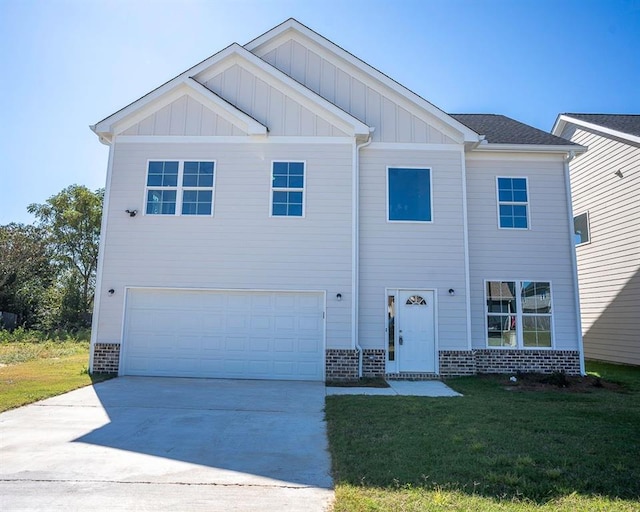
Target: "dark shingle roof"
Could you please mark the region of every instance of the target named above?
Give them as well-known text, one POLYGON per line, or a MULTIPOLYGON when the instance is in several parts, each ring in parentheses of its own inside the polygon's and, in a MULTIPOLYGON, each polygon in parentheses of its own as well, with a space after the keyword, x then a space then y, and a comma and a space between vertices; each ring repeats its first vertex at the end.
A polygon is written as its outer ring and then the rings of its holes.
POLYGON ((487 142, 498 144, 520 144, 543 145, 573 145, 574 143, 541 130, 517 121, 506 116, 494 114, 449 114, 455 119, 474 131, 479 134, 485 135, 487 142))
POLYGON ((594 124, 631 135, 640 136, 640 115, 618 114, 591 114, 565 113, 563 115, 594 124))

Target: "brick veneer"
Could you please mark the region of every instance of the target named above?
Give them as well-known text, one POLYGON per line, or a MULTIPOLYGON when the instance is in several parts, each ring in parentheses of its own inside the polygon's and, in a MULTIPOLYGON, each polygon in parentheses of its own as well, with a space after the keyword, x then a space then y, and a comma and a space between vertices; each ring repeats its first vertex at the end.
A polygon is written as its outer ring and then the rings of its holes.
POLYGON ((578 351, 547 350, 498 350, 484 349, 475 351, 476 373, 500 373, 533 372, 544 373, 563 372, 569 375, 580 375, 580 359, 578 351))
POLYGON ((381 377, 385 375, 386 365, 386 351, 383 349, 363 349, 363 377, 381 377))
POLYGON ((476 365, 475 356, 473 351, 439 351, 439 358, 440 376, 445 377, 453 376, 472 375, 476 374, 476 365))
POLYGON ((93 350, 93 373, 104 373, 117 374, 119 369, 120 344, 116 343, 95 343, 93 350))
POLYGON ((359 354, 357 350, 353 349, 326 349, 326 381, 353 380, 358 379, 359 354))

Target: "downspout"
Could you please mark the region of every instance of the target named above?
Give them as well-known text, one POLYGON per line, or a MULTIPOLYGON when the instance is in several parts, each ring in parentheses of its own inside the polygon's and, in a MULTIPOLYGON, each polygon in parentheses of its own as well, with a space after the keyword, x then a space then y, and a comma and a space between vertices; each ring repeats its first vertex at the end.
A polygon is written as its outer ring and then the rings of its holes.
MULTIPOLYGON (((571 255, 571 261, 574 285, 574 291, 576 314, 576 325, 578 338, 580 367, 580 372, 582 376, 586 375, 584 359, 584 353, 582 332, 578 277, 576 247, 572 237, 570 241, 571 255)), ((575 157, 575 151, 570 151, 568 155, 564 158, 564 169, 565 187, 567 199, 567 203, 569 227, 570 236, 574 231, 573 222, 573 214, 569 164, 575 157)))
POLYGON ((358 378, 362 377, 363 371, 363 350, 358 341, 359 331, 358 327, 359 317, 358 313, 359 307, 359 164, 359 150, 371 144, 374 129, 370 127, 370 132, 366 141, 359 144, 355 140, 353 147, 352 199, 352 231, 351 235, 352 241, 352 308, 351 315, 353 348, 358 351, 358 378))
POLYGON ((96 271, 96 282, 94 292, 94 299, 90 345, 89 366, 89 372, 93 374, 94 353, 95 345, 97 341, 97 333, 100 314, 102 295, 102 276, 107 228, 110 197, 111 184, 113 164, 113 157, 115 140, 109 141, 100 136, 100 142, 109 146, 109 150, 107 168, 105 183, 105 191, 103 199, 102 213, 97 266, 96 271))

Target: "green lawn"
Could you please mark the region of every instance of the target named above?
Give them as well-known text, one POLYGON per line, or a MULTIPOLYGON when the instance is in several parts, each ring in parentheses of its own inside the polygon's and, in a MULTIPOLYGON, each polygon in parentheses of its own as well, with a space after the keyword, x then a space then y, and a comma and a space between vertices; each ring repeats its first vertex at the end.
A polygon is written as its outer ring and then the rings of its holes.
POLYGON ((98 375, 90 376, 88 372, 89 345, 87 341, 65 340, 67 341, 43 341, 39 342, 27 341, 0 342, 0 412, 56 395, 103 380, 109 376, 98 375))
POLYGON ((598 372, 602 378, 620 382, 624 387, 615 391, 593 387, 586 392, 573 392, 557 389, 546 391, 505 391, 506 379, 489 377, 453 378, 446 383, 466 396, 457 398, 327 396, 326 413, 336 492, 335 511, 427 511, 436 510, 575 511, 640 511, 640 369, 596 363, 588 365, 588 371, 598 372))

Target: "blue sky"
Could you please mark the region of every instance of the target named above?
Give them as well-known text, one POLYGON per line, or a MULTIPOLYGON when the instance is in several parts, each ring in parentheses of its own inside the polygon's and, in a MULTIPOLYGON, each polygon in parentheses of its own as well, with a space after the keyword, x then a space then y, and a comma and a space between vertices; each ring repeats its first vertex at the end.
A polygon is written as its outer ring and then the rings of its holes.
POLYGON ((88 127, 235 41, 243 45, 291 16, 450 113, 500 113, 548 131, 560 112, 640 113, 640 0, 294 0, 181 0, 0 0, 0 164, 0 224, 33 221, 25 208, 32 202, 42 202, 72 183, 82 184, 94 189, 104 186, 108 151, 88 127))

